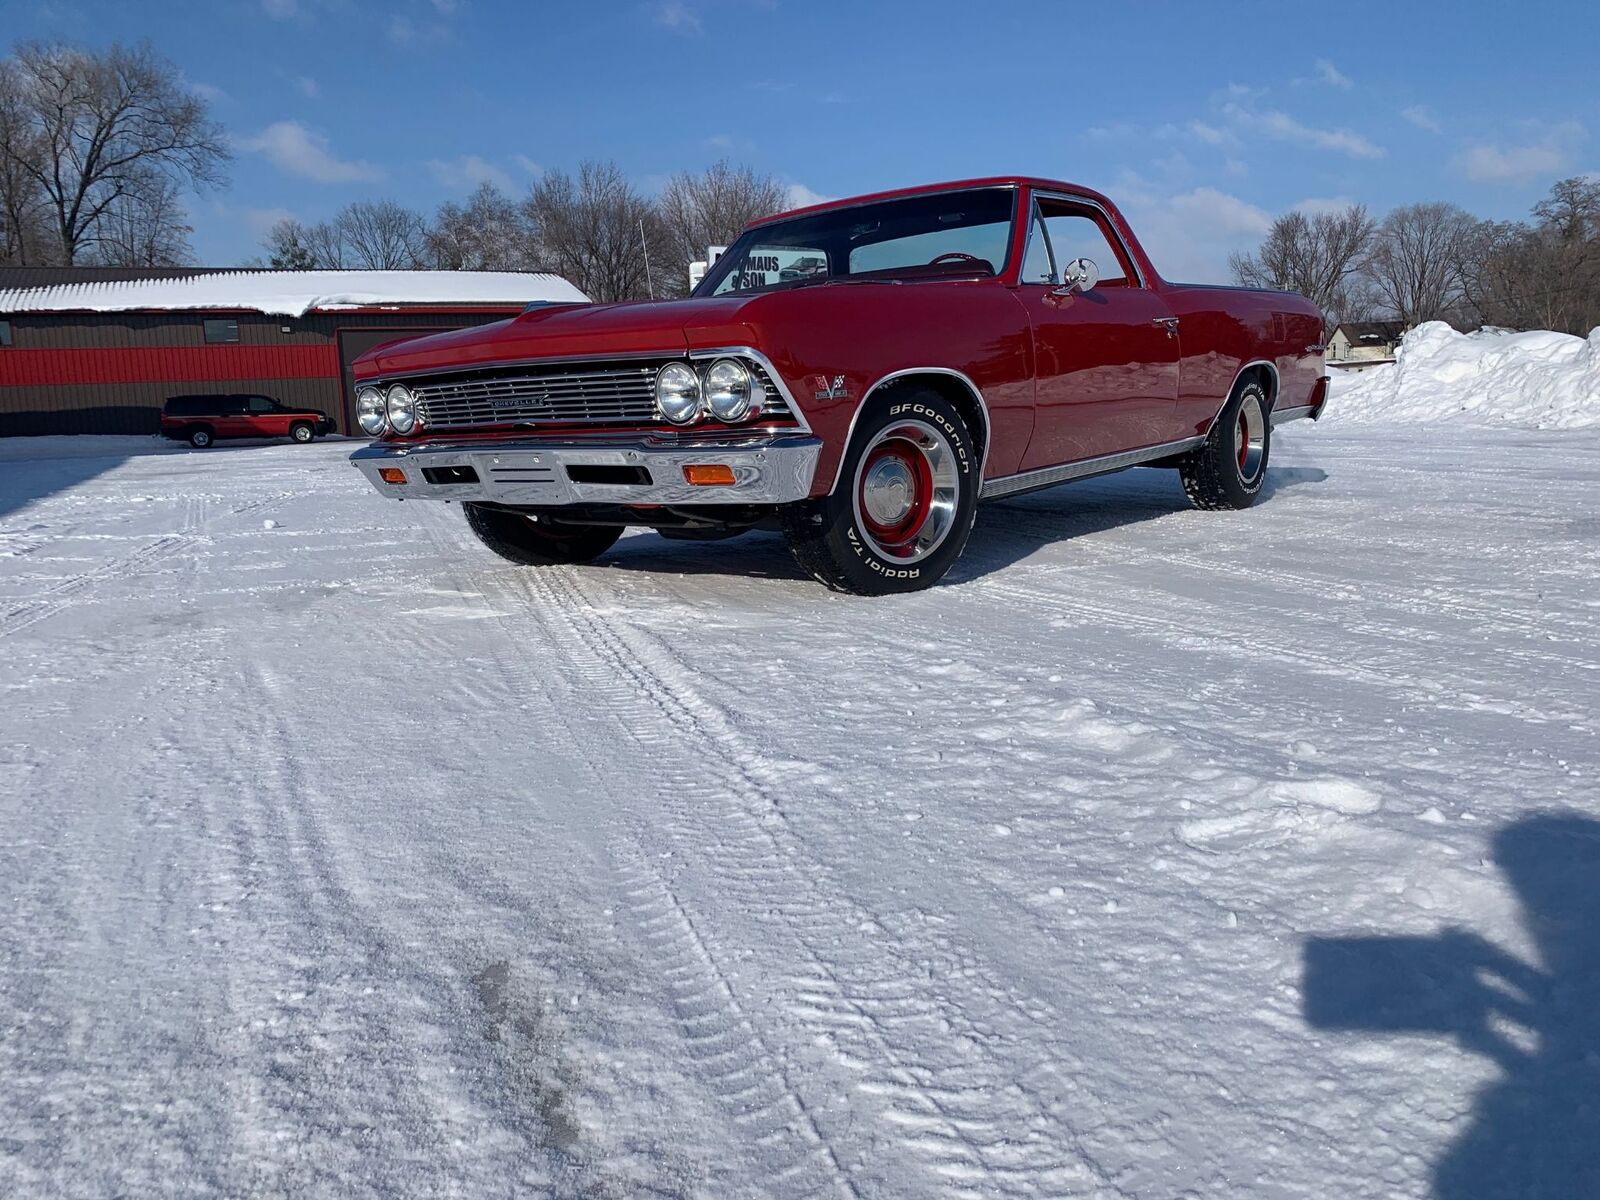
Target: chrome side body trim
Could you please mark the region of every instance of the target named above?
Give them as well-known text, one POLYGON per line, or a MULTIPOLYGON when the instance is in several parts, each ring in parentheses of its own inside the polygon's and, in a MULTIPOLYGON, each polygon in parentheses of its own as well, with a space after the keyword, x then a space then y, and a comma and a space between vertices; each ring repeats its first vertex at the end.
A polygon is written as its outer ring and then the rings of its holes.
POLYGON ((852 416, 841 450, 840 460, 829 488, 830 493, 835 490, 841 477, 849 447, 859 418, 873 394, 894 380, 913 375, 937 374, 955 378, 969 390, 977 401, 983 421, 983 452, 980 457, 979 476, 982 481, 991 443, 991 421, 986 401, 981 391, 969 376, 958 370, 943 367, 923 366, 894 371, 881 377, 868 387, 852 416))
POLYGON ((1271 425, 1275 427, 1285 422, 1297 419, 1308 419, 1314 417, 1316 409, 1315 405, 1306 405, 1283 409, 1274 408, 1271 414, 1271 425))
POLYGON ((982 501, 1039 489, 1082 478, 1113 472, 1187 451, 1203 445, 1207 439, 1198 436, 1163 444, 1047 467, 987 481, 979 494, 982 501))
POLYGON ((762 437, 659 437, 651 436, 433 444, 374 443, 351 454, 351 461, 382 495, 395 499, 455 500, 532 507, 557 507, 570 504, 775 505, 807 498, 823 444, 819 439, 792 432, 762 437), (579 482, 570 477, 568 467, 613 467, 643 469, 650 482, 579 482), (732 485, 694 486, 684 481, 684 466, 726 464, 736 477, 732 485), (477 475, 474 481, 430 483, 426 469, 469 468, 477 475), (406 473, 405 484, 389 484, 377 472, 398 467, 406 473))

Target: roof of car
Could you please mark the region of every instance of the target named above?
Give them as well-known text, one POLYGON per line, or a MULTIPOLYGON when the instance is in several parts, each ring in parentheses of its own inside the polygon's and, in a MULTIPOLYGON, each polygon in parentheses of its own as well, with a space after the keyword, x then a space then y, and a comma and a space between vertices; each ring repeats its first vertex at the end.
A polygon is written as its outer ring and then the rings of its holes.
POLYGON ((1104 204, 1108 202, 1105 196, 1084 186, 1040 177, 1010 175, 978 178, 927 184, 826 201, 770 215, 751 222, 748 228, 758 227, 778 220, 881 201, 930 194, 995 187, 1030 187, 1043 190, 1070 192, 1104 204))

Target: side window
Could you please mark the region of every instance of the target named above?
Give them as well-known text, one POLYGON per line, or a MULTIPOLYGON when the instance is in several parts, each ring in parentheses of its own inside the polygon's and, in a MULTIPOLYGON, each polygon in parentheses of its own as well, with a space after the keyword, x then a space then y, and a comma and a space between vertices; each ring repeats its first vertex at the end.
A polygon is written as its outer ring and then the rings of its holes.
POLYGON ((11 347, 13 344, 13 339, 11 325, 9 321, 0 320, 0 347, 11 347))
POLYGON ((275 406, 269 398, 262 396, 251 396, 248 400, 248 408, 251 413, 269 413, 274 411, 275 406))
POLYGON ((212 344, 237 343, 240 339, 237 319, 205 319, 203 323, 205 343, 212 344))
POLYGON ((1055 264, 1052 256, 1048 235, 1036 208, 1033 218, 1029 236, 1027 253, 1022 272, 1022 282, 1052 284, 1058 281, 1055 264))
MULTIPOLYGON (((1079 258, 1092 259, 1099 271, 1099 287, 1131 287, 1129 264, 1114 243, 1100 216, 1064 203, 1040 202, 1040 210, 1057 266, 1079 258)), ((1025 281, 1032 282, 1035 278, 1031 274, 1023 276, 1025 281)))

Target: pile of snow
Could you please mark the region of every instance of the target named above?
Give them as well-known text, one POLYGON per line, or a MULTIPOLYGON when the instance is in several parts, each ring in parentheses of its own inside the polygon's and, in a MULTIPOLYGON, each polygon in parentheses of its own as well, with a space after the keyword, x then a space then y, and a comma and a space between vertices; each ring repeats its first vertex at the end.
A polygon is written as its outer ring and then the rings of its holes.
POLYGON ((1337 422, 1370 423, 1385 421, 1424 422, 1447 420, 1537 428, 1572 429, 1600 427, 1600 327, 1584 338, 1548 331, 1517 333, 1488 329, 1462 335, 1443 322, 1429 322, 1406 333, 1393 364, 1358 372, 1331 371, 1333 391, 1327 414, 1337 422))
POLYGON ((409 304, 522 305, 533 303, 584 303, 589 298, 565 279, 549 273, 504 271, 340 270, 336 271, 246 271, 211 273, 181 278, 78 283, 0 291, 0 312, 96 311, 227 309, 299 317, 310 311, 409 304))

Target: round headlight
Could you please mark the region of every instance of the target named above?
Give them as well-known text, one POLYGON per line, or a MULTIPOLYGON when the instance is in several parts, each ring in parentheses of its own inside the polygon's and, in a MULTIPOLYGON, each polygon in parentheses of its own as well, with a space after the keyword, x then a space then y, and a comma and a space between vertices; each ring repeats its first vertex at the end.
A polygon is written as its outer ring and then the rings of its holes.
POLYGON ((658 372, 655 388, 657 408, 664 419, 674 424, 682 425, 691 423, 702 415, 699 377, 693 369, 682 363, 668 363, 658 372))
POLYGON ((751 372, 741 363, 733 359, 719 359, 707 371, 705 379, 705 397, 711 412, 717 419, 726 422, 735 422, 745 419, 754 409, 751 372))
POLYGON ((359 390, 356 401, 356 409, 357 421, 362 430, 370 436, 378 436, 383 433, 387 425, 386 403, 383 394, 375 388, 367 387, 359 390))
POLYGON ((386 411, 388 420, 395 432, 404 435, 410 433, 418 424, 415 396, 404 384, 394 384, 387 391, 386 411))

